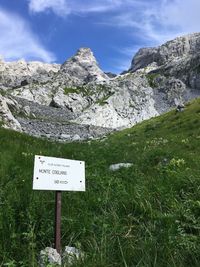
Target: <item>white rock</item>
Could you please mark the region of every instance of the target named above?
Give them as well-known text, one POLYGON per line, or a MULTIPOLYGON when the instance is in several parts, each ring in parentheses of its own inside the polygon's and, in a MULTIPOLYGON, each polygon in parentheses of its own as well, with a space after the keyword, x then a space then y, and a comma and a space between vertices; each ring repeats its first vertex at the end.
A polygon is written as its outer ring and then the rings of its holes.
POLYGON ((52 100, 52 94, 51 90, 53 90, 47 86, 40 86, 38 87, 30 85, 28 85, 15 90, 14 90, 10 93, 14 96, 16 96, 22 98, 44 105, 50 105, 50 104, 52 100))
POLYGON ((71 137, 71 135, 67 134, 61 134, 60 137, 61 139, 65 139, 69 140, 71 137))
POLYGON ((62 255, 63 261, 63 262, 68 264, 68 266, 72 265, 75 262, 79 260, 83 257, 83 253, 81 251, 74 247, 66 246, 64 251, 62 255))
POLYGON ((81 137, 77 134, 76 134, 72 137, 72 141, 77 141, 81 140, 81 137))
POLYGON ((71 76, 76 78, 81 82, 79 83, 88 82, 86 83, 93 81, 98 82, 102 82, 110 79, 109 78, 101 69, 100 69, 96 60, 90 48, 80 48, 76 54, 76 55, 66 61, 61 67, 61 72, 66 73, 71 76))
POLYGON ((61 265, 61 257, 59 253, 58 254, 57 250, 50 247, 46 247, 45 249, 40 252, 39 262, 39 266, 41 267, 45 267, 49 265, 47 264, 56 264, 61 265))
POLYGON ((118 164, 113 164, 109 166, 109 170, 112 171, 116 171, 122 168, 128 168, 132 166, 134 164, 132 163, 116 163, 118 164))
POLYGON ((57 73, 60 68, 60 64, 51 64, 39 62, 27 62, 23 60, 20 60, 16 62, 5 62, 1 60, 0 63, 0 72, 2 73, 0 81, 0 86, 5 86, 10 89, 10 88, 25 85, 33 81, 46 81, 50 80, 50 77, 55 73, 57 73))
POLYGON ((79 113, 85 108, 88 106, 88 102, 87 99, 80 94, 75 93, 65 94, 63 89, 59 87, 53 98, 54 103, 59 107, 65 107, 75 113, 79 113))

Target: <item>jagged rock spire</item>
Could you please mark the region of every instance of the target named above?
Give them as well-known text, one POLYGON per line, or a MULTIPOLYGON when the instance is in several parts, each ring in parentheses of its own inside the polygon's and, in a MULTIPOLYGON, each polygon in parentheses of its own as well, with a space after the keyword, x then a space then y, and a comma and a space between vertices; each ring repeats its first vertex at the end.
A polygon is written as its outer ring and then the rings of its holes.
POLYGON ((61 67, 61 72, 64 73, 68 74, 72 77, 78 78, 79 80, 84 82, 87 83, 91 81, 101 82, 110 78, 101 70, 90 48, 80 48, 75 55, 66 61, 61 67))

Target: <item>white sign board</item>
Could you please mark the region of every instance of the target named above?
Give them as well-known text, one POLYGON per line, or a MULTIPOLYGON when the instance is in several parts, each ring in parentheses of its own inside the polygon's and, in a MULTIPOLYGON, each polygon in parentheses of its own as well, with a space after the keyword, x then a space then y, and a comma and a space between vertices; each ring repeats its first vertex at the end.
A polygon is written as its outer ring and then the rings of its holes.
POLYGON ((45 190, 66 191, 85 191, 85 162, 83 161, 72 160, 60 158, 41 156, 36 155, 34 164, 33 187, 34 190, 45 190))

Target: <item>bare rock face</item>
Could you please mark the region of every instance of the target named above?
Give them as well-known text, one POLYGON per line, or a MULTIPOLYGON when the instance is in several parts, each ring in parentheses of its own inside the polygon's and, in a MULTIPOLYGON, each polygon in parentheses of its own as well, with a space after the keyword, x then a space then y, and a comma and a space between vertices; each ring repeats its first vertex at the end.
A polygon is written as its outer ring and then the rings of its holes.
POLYGON ((77 54, 68 60, 61 66, 61 71, 59 71, 63 74, 67 73, 70 77, 74 77, 78 80, 80 84, 86 84, 93 81, 98 82, 96 83, 105 81, 109 79, 107 75, 100 69, 96 60, 90 48, 82 48, 78 50, 77 54))
POLYGON ((153 90, 149 85, 147 79, 139 73, 130 74, 119 77, 113 80, 112 84, 109 84, 111 93, 92 104, 88 109, 84 110, 80 116, 74 121, 78 122, 76 123, 97 125, 102 127, 117 128, 122 128, 129 127, 141 121, 152 117, 158 115, 158 113, 154 106, 153 94, 153 90))
POLYGON ((182 59, 183 58, 189 57, 194 55, 198 55, 199 52, 200 54, 200 33, 195 33, 197 34, 192 34, 186 35, 182 37, 179 37, 171 41, 169 41, 162 45, 156 48, 143 48, 138 51, 134 57, 132 61, 132 63, 130 71, 134 71, 138 69, 143 68, 150 64, 154 62, 156 62, 158 66, 160 66, 168 63, 172 61, 178 61, 182 59))
POLYGON ((39 82, 45 82, 49 81, 54 74, 57 73, 60 68, 60 64, 51 64, 39 62, 27 62, 23 60, 20 60, 16 62, 4 62, 2 59, 0 62, 0 87, 3 88, 7 88, 9 89, 24 86, 34 81, 39 82))
POLYGON ((14 130, 22 132, 21 126, 17 120, 14 117, 11 112, 9 108, 9 106, 15 106, 15 108, 17 104, 14 100, 8 99, 0 95, 0 121, 2 122, 2 126, 5 128, 13 129, 14 130))
POLYGON ((16 89, 11 91, 12 96, 20 97, 27 100, 44 105, 50 105, 52 98, 53 92, 52 94, 52 89, 50 86, 50 84, 40 84, 40 85, 32 83, 27 85, 16 89))
POLYGON ((136 70, 148 67, 149 65, 153 63, 157 65, 157 72, 169 76, 180 79, 189 87, 195 89, 200 89, 200 33, 195 33, 179 37, 160 46, 155 48, 143 48, 139 50, 133 58, 131 67, 129 71, 132 72, 136 71, 136 70))
POLYGON ((184 83, 180 80, 174 78, 170 78, 172 79, 167 80, 165 84, 165 88, 162 89, 165 90, 166 94, 166 99, 170 105, 176 105, 176 106, 182 103, 183 101, 183 96, 186 90, 186 87, 184 83))

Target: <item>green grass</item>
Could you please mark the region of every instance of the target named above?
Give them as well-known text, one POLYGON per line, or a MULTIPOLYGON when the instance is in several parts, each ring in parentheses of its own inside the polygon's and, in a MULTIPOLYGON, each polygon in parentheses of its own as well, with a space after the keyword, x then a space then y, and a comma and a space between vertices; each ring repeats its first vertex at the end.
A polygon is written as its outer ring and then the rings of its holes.
POLYGON ((112 92, 110 93, 107 95, 106 95, 100 99, 99 100, 98 99, 96 103, 100 105, 100 106, 104 106, 104 105, 108 104, 107 100, 110 99, 108 98, 114 94, 114 92, 112 92))
POLYGON ((84 86, 79 86, 75 88, 71 88, 65 87, 64 90, 64 94, 66 95, 74 93, 78 94, 82 94, 84 96, 89 96, 95 93, 93 92, 92 88, 84 86))
POLYGON ((64 94, 67 95, 73 93, 77 93, 77 94, 81 92, 76 88, 71 88, 65 87, 64 90, 64 94))
POLYGON ((7 95, 7 91, 4 90, 0 88, 0 95, 2 96, 6 96, 7 95))
POLYGON ((65 95, 71 94, 73 93, 80 94, 84 97, 87 96, 91 96, 95 94, 98 94, 96 95, 103 93, 109 96, 113 94, 109 92, 110 88, 105 85, 101 84, 98 85, 98 83, 95 87, 93 86, 79 86, 75 88, 71 88, 65 87, 63 90, 65 95))
POLYGON ((200 266, 200 99, 187 105, 185 111, 178 113, 172 111, 162 116, 144 122, 132 128, 110 135, 107 139, 89 142, 60 144, 35 138, 0 128, 0 262, 0 266, 38 266, 37 259, 39 251, 46 246, 52 246, 54 233, 54 192, 38 191, 32 191, 32 184, 34 154, 82 160, 86 161, 86 192, 62 192, 62 244, 75 246, 83 251, 85 256, 81 262, 73 265, 77 267, 150 267, 194 267, 200 266), (109 171, 109 165, 120 162, 132 162, 133 166, 127 169, 121 169, 115 172, 109 171))

